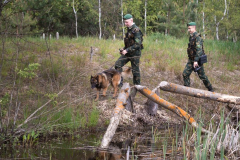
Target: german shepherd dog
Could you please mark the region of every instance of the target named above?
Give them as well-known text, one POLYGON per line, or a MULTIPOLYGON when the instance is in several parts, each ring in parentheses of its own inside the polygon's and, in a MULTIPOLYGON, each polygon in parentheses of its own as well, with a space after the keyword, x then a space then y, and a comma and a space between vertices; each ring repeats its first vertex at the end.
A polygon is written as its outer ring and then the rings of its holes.
POLYGON ((109 85, 111 84, 113 86, 114 90, 113 98, 114 96, 115 98, 117 93, 118 87, 118 86, 121 82, 121 73, 114 69, 109 69, 107 70, 106 70, 101 73, 99 73, 94 76, 91 75, 90 81, 91 85, 91 88, 97 88, 97 96, 95 100, 98 100, 99 98, 99 93, 102 88, 103 90, 103 96, 106 96, 106 93, 109 85))

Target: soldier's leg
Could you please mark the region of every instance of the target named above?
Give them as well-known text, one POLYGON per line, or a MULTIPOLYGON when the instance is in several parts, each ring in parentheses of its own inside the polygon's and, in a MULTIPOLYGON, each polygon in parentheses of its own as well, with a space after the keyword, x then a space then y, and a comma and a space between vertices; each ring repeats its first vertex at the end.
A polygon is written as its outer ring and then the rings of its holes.
POLYGON ((133 84, 136 85, 140 85, 140 70, 139 66, 140 60, 140 56, 133 56, 135 57, 131 57, 130 61, 131 59, 131 63, 133 78, 133 84))
MULTIPOLYGON (((119 59, 115 62, 115 69, 121 73, 122 72, 122 68, 129 60, 129 58, 127 56, 123 55, 121 55, 119 59)), ((119 85, 118 86, 120 89, 123 85, 123 78, 121 75, 121 80, 119 85)))
POLYGON ((209 91, 213 91, 212 86, 209 80, 208 79, 208 78, 205 74, 204 68, 202 65, 201 68, 197 71, 199 72, 197 72, 199 77, 203 82, 205 86, 209 91))
POLYGON ((123 55, 121 55, 117 61, 115 63, 115 69, 120 72, 122 72, 122 68, 129 60, 129 58, 127 56, 123 55))
POLYGON ((182 75, 183 75, 184 85, 185 86, 190 86, 190 76, 193 70, 192 69, 193 65, 192 62, 188 61, 186 65, 182 75))

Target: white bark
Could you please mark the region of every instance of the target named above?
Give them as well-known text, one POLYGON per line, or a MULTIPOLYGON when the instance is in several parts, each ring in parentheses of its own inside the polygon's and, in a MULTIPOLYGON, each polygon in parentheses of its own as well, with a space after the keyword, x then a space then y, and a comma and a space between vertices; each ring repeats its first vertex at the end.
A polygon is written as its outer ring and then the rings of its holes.
POLYGON ((147 34, 147 0, 145 0, 145 37, 147 34))
POLYGON ((237 105, 233 107, 237 107, 235 108, 239 109, 239 106, 236 106, 240 104, 240 97, 238 97, 230 95, 222 94, 214 92, 207 91, 199 89, 197 89, 189 87, 183 86, 176 84, 164 81, 162 81, 159 85, 161 90, 162 90, 175 93, 191 96, 199 98, 208 99, 220 102, 227 103, 231 103, 237 105))
MULTIPOLYGON (((185 120, 187 120, 193 127, 198 128, 199 128, 199 126, 198 124, 193 117, 192 117, 185 111, 181 108, 161 98, 155 93, 151 91, 151 90, 144 86, 139 85, 135 85, 135 88, 142 94, 154 102, 167 109, 177 114, 177 115, 185 120)), ((203 128, 201 128, 201 132, 206 133, 211 133, 211 132, 203 128)))
POLYGON ((59 37, 59 32, 56 32, 56 38, 58 41, 59 37))
POLYGON ((219 33, 218 35, 219 31, 219 27, 220 21, 222 21, 224 18, 226 14, 227 10, 227 1, 225 0, 225 7, 224 14, 221 19, 217 22, 216 15, 215 16, 216 32, 216 39, 219 40, 219 33))
POLYGON ((122 25, 123 39, 124 39, 125 32, 124 27, 123 14, 123 0, 121 0, 121 13, 122 25))
POLYGON ((77 22, 77 12, 74 5, 74 0, 73 1, 73 9, 75 17, 75 22, 76 20, 75 24, 76 30, 76 36, 78 39, 78 34, 77 25, 78 27, 77 22))
POLYGON ((167 25, 166 23, 167 26, 165 30, 165 36, 169 35, 168 34, 168 29, 169 19, 168 15, 169 17, 168 13, 169 15, 169 12, 167 12, 167 25))
POLYGON ((125 105, 129 96, 130 92, 130 87, 129 83, 124 83, 118 96, 117 101, 117 102, 116 106, 114 110, 114 114, 110 120, 110 123, 108 127, 106 132, 105 133, 101 143, 101 148, 108 148, 111 141, 115 133, 120 121, 122 113, 122 111, 124 108, 123 104, 124 105, 125 105))
POLYGON ((101 0, 99 0, 99 33, 100 31, 99 35, 99 39, 101 39, 102 34, 101 25, 101 0))
POLYGON ((203 39, 205 39, 205 12, 204 14, 205 3, 203 1, 203 21, 202 19, 203 23, 203 39))

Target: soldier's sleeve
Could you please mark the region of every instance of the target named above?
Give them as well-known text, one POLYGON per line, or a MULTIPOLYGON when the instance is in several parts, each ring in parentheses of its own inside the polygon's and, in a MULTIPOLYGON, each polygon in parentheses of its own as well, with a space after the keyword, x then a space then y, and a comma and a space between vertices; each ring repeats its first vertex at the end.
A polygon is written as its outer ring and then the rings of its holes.
POLYGON ((197 36, 196 39, 196 54, 194 58, 194 61, 197 62, 199 61, 200 55, 201 57, 203 50, 202 52, 202 47, 203 43, 202 40, 200 36, 197 36))
POLYGON ((141 33, 139 29, 135 29, 134 34, 133 32, 134 36, 134 39, 135 43, 131 46, 127 48, 126 49, 128 53, 129 51, 132 52, 136 50, 140 50, 141 48, 142 41, 141 38, 141 33))

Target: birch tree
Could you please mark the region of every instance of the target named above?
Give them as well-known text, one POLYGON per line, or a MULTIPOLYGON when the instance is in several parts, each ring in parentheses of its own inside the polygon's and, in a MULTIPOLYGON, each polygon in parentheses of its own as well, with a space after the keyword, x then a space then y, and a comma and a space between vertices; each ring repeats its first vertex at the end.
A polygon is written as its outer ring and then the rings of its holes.
POLYGON ((121 0, 121 16, 122 26, 122 30, 123 40, 124 38, 125 32, 124 27, 123 14, 123 0, 121 0))
POLYGON ((202 13, 203 17, 202 16, 203 29, 203 39, 205 39, 205 15, 204 10, 205 6, 205 2, 203 2, 203 9, 202 13))
POLYGON ((219 40, 219 25, 220 23, 224 18, 226 14, 227 10, 227 0, 224 0, 225 4, 225 7, 223 15, 219 21, 217 23, 217 17, 215 14, 214 18, 216 27, 216 39, 219 40))
POLYGON ((101 24, 101 0, 99 0, 99 38, 100 40, 102 35, 101 24))
POLYGON ((145 0, 145 17, 144 15, 145 19, 145 37, 147 34, 147 0, 145 0))
POLYGON ((74 0, 73 1, 73 9, 75 17, 75 22, 76 20, 75 24, 76 30, 76 36, 78 39, 78 29, 77 31, 78 26, 77 23, 78 25, 77 21, 78 17, 77 19, 77 10, 75 9, 75 5, 74 0))

